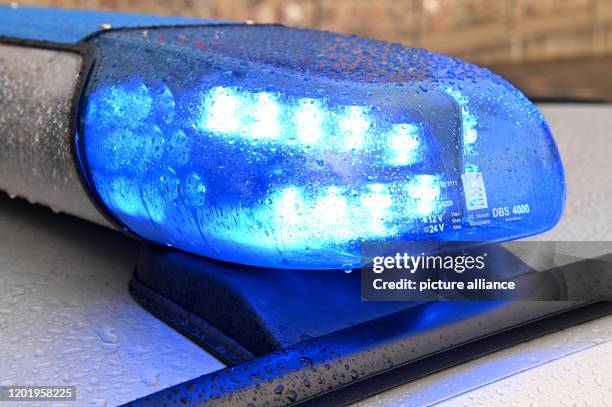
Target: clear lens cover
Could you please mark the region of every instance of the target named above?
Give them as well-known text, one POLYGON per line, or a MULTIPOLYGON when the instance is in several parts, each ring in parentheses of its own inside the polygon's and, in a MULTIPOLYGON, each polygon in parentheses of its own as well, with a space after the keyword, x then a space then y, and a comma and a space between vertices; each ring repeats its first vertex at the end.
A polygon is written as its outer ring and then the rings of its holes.
POLYGON ((542 115, 520 92, 491 72, 449 57, 397 45, 350 36, 272 26, 230 26, 112 31, 90 40, 100 50, 84 95, 80 117, 79 152, 84 172, 101 201, 121 224, 142 238, 220 260, 259 266, 310 269, 359 267, 361 242, 380 240, 507 240, 531 235, 551 228, 560 218, 565 196, 564 177, 558 153, 542 115))

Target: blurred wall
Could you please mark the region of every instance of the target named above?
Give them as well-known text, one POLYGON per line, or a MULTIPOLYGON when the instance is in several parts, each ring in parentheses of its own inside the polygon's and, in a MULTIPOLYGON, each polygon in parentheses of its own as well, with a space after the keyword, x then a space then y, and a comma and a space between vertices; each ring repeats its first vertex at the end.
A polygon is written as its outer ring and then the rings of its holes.
POLYGON ((309 27, 368 36, 425 48, 455 55, 476 62, 485 63, 547 59, 568 56, 593 56, 612 52, 612 0, 380 0, 376 1, 360 0, 158 0, 24 0, 18 4, 70 7, 181 15, 261 22, 279 22, 290 26, 309 27))

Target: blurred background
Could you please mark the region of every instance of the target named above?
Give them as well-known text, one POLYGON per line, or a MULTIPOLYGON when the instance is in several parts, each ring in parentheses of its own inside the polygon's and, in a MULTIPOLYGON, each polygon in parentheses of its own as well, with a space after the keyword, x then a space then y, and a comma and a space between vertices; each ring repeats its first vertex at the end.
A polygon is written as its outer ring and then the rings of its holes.
POLYGON ((109 10, 226 19, 259 23, 277 22, 290 26, 307 27, 359 35, 401 43, 453 55, 489 67, 505 76, 536 99, 569 99, 612 100, 612 0, 315 0, 23 0, 17 4, 109 10))

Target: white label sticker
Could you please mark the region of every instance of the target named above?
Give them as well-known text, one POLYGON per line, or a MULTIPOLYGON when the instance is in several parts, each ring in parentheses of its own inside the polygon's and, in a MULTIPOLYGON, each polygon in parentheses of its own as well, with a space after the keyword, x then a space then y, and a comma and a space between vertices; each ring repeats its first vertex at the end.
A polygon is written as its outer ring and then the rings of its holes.
POLYGON ((462 175, 462 181, 464 189, 467 210, 472 210, 487 209, 488 205, 482 172, 469 172, 462 175))

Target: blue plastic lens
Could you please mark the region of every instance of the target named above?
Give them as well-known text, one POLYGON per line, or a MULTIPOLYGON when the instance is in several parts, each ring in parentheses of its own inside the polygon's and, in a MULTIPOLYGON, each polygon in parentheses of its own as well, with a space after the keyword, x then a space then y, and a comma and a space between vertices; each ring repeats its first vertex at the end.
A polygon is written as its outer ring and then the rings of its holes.
POLYGON ((449 57, 382 42, 335 34, 270 26, 236 26, 133 30, 104 33, 90 41, 99 51, 85 94, 79 133, 80 155, 84 171, 103 204, 125 227, 146 239, 217 259, 259 266, 313 269, 358 266, 360 242, 375 240, 505 240, 527 236, 549 229, 558 221, 564 202, 565 188, 561 163, 549 130, 540 113, 518 90, 488 71, 449 57))

